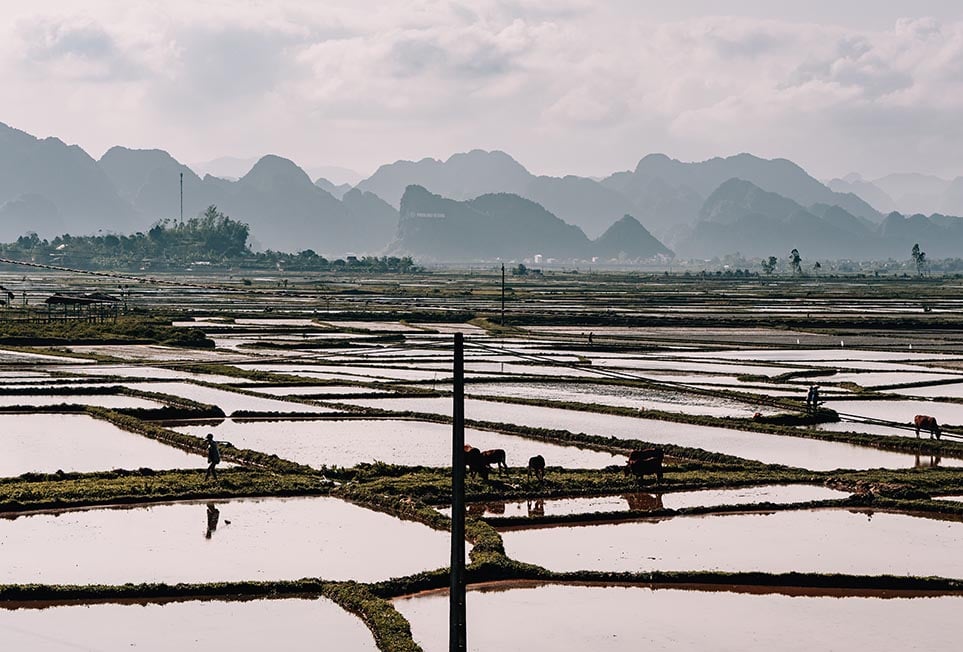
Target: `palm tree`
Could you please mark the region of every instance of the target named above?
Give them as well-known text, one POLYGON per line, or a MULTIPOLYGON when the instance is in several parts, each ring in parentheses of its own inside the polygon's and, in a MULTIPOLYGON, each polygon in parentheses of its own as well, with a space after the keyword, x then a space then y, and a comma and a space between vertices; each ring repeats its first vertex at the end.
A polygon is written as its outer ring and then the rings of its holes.
POLYGON ((911 255, 916 265, 919 276, 923 276, 926 263, 926 254, 920 250, 919 244, 917 243, 912 247, 911 255))
POLYGON ((790 253, 790 262, 792 270, 794 275, 802 275, 801 260, 802 260, 798 250, 799 249, 793 248, 790 253))

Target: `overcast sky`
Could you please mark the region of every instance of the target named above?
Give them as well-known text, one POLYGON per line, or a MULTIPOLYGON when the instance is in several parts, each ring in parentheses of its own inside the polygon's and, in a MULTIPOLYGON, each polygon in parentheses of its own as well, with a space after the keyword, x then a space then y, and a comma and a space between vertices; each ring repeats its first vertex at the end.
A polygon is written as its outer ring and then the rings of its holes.
POLYGON ((55 135, 99 157, 111 145, 166 149, 183 162, 196 163, 222 156, 251 157, 274 152, 307 167, 336 164, 369 175, 379 164, 399 159, 440 158, 473 148, 506 150, 534 173, 600 175, 630 168, 646 153, 661 152, 686 161, 742 152, 793 159, 821 179, 857 171, 870 178, 897 171, 918 171, 951 177, 963 174, 963 1, 809 0, 805 3, 768 0, 609 0, 368 1, 364 0, 166 0, 159 2, 124 0, 0 0, 0 121, 39 136, 55 135))

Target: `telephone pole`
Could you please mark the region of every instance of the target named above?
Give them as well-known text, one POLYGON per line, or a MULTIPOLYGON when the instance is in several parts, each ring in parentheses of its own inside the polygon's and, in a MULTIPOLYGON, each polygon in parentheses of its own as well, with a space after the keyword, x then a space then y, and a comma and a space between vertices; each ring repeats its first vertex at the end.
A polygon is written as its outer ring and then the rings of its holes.
POLYGON ((179 176, 180 176, 180 221, 183 225, 183 176, 184 176, 182 171, 179 176))
POLYGON ((505 314, 505 266, 502 262, 501 269, 501 326, 504 326, 505 314))
POLYGON ((464 364, 463 333, 455 333, 454 338, 454 350, 453 373, 454 377, 453 394, 452 469, 452 508, 449 612, 449 652, 463 652, 467 651, 466 640, 466 584, 464 575, 465 557, 465 486, 464 431, 464 364))

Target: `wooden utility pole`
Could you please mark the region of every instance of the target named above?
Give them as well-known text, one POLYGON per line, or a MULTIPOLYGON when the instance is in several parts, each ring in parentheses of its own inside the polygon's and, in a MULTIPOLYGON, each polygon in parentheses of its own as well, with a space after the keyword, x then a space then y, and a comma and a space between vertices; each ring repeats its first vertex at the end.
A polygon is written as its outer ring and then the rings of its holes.
POLYGON ((505 318, 505 267, 503 262, 501 268, 501 326, 504 326, 505 318))
POLYGON ((465 487, 464 434, 464 356, 463 333, 456 333, 454 341, 454 363, 452 457, 452 493, 450 587, 450 627, 449 648, 450 652, 463 652, 467 651, 466 640, 466 587, 464 574, 465 566, 465 487))
POLYGON ((182 171, 180 174, 180 221, 183 225, 183 176, 184 176, 182 171))

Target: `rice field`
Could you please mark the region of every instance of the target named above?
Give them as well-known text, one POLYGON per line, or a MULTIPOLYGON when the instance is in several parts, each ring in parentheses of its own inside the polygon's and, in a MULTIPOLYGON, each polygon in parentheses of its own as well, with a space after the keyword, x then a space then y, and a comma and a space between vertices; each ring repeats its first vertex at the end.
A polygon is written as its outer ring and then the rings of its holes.
MULTIPOLYGON (((953 280, 907 290, 894 281, 828 281, 824 287, 743 281, 715 295, 683 278, 565 274, 518 280, 503 328, 488 273, 381 278, 291 279, 282 293, 275 272, 246 287, 236 277, 176 277, 190 290, 147 284, 133 287, 129 302, 141 312, 165 316, 172 329, 206 332, 209 345, 197 348, 102 337, 51 344, 0 344, 0 628, 10 649, 262 649, 283 637, 286 649, 442 650, 446 645, 450 542, 454 332, 465 337, 465 442, 481 450, 504 450, 508 468, 470 474, 466 484, 469 649, 628 650, 648 642, 676 651, 725 647, 901 646, 947 649, 945 620, 959 608, 963 571, 956 554, 963 537, 963 420, 958 393, 963 383, 963 343, 953 307, 920 314, 905 293, 959 294, 953 280), (626 473, 629 452, 654 446, 664 450, 663 477, 626 473), (910 428, 914 414, 932 414, 944 428, 939 442, 910 428), (629 614, 660 614, 642 642, 629 614), (207 476, 209 434, 222 456, 215 477, 207 476), (821 387, 820 411, 808 413, 804 397, 814 383, 821 387), (546 460, 544 479, 527 469, 536 455, 546 460), (812 304, 802 316, 792 306, 803 297, 812 304)), ((103 280, 52 272, 40 279, 0 274, 5 287, 28 285, 34 299, 66 287, 95 291, 103 280)))

